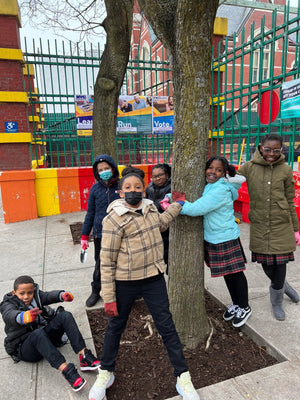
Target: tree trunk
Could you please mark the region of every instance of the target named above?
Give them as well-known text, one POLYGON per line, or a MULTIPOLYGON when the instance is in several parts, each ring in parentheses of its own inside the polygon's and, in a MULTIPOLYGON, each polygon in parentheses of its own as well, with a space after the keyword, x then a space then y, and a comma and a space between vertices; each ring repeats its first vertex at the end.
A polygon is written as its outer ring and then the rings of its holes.
MULTIPOLYGON (((190 0, 167 1, 155 0, 139 0, 140 4, 155 33, 169 49, 172 55, 172 72, 174 92, 175 114, 175 127, 172 169, 172 188, 176 190, 182 190, 186 192, 187 200, 194 201, 201 196, 205 185, 204 170, 208 152, 208 142, 210 107, 209 106, 212 48, 213 25, 219 1, 215 0, 208 1, 190 0)), ((203 226, 201 217, 196 218, 179 216, 172 225, 170 232, 169 265, 169 295, 172 314, 182 343, 189 348, 194 348, 204 339, 208 332, 208 326, 205 308, 204 295, 204 271, 203 226)))
POLYGON ((95 84, 94 95, 93 126, 93 152, 94 156, 103 153, 110 154, 117 163, 116 142, 116 129, 117 117, 118 99, 126 70, 129 57, 131 36, 133 12, 133 0, 105 0, 107 16, 103 23, 107 36, 105 48, 102 55, 100 67, 95 84))

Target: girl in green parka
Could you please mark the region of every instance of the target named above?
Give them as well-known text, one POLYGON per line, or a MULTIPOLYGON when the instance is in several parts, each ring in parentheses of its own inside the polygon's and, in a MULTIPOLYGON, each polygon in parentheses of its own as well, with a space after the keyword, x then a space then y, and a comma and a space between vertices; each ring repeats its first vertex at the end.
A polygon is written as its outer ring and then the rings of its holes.
POLYGON ((270 290, 270 298, 275 318, 281 321, 285 319, 285 313, 282 306, 284 292, 295 303, 299 302, 299 294, 286 282, 286 264, 290 261, 294 261, 294 252, 296 248, 296 243, 300 244, 299 226, 294 203, 295 192, 293 174, 292 170, 285 162, 285 158, 282 152, 283 138, 276 134, 268 134, 262 140, 255 152, 253 160, 246 162, 237 172, 246 177, 250 202, 249 218, 250 222, 250 249, 252 253, 252 262, 261 263, 263 270, 271 281, 270 290))

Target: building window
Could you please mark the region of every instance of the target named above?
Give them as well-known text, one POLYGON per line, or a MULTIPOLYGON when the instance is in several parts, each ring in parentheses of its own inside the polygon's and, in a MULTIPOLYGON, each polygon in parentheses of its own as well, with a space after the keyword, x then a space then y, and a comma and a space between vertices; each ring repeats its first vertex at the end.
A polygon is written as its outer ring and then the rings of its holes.
POLYGON ((144 70, 143 70, 141 86, 144 89, 146 89, 150 87, 151 85, 151 69, 150 62, 146 62, 146 61, 150 61, 150 47, 148 43, 146 42, 144 42, 142 49, 142 57, 144 70))
POLYGON ((269 78, 270 64, 270 44, 265 44, 263 48, 263 49, 262 53, 260 48, 254 51, 253 56, 252 82, 258 82, 260 77, 260 70, 259 72, 260 67, 262 68, 261 79, 265 80, 269 78), (260 59, 261 55, 263 57, 262 64, 260 59))

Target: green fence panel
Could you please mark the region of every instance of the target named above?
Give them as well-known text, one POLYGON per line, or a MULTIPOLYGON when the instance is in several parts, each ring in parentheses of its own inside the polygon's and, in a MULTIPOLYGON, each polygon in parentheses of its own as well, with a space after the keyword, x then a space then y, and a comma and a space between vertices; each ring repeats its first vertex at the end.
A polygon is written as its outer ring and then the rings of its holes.
MULTIPOLYGON (((266 93, 270 90, 270 101, 276 95, 280 95, 282 83, 286 81, 299 78, 300 72, 299 47, 300 43, 299 15, 290 15, 288 6, 283 16, 274 11, 270 23, 263 18, 259 26, 252 25, 249 32, 244 29, 230 38, 226 38, 212 54, 212 69, 210 129, 212 136, 210 152, 225 155, 232 163, 239 163, 250 159, 261 137, 267 133, 278 133, 284 137, 284 153, 288 162, 291 166, 300 154, 300 118, 281 119, 280 114, 271 122, 271 108, 265 124, 261 121, 261 113, 256 111, 266 93)), ((92 94, 100 63, 102 53, 99 46, 86 45, 73 47, 71 43, 44 42, 40 39, 29 44, 25 41, 24 59, 27 65, 33 65, 35 75, 34 84, 29 81, 29 110, 34 118, 32 122, 33 138, 31 152, 32 160, 44 160, 43 167, 66 167, 91 165, 93 157, 92 136, 77 136, 74 98, 75 94, 92 94)), ((127 83, 122 89, 122 94, 134 95, 133 77, 139 84, 139 95, 156 96, 160 88, 167 97, 172 91, 172 79, 169 61, 158 57, 157 49, 142 49, 141 61, 132 53, 129 60, 125 78, 127 83)), ((116 144, 119 163, 126 164, 162 162, 172 162, 173 135, 154 135, 147 127, 152 124, 147 121, 144 128, 133 134, 116 133, 116 144)))

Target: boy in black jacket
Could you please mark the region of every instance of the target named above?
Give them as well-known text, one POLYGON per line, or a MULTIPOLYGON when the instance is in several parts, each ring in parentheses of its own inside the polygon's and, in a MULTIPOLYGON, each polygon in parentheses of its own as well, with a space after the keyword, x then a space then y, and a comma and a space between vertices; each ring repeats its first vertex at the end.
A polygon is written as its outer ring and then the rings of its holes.
POLYGON ((81 371, 90 371, 97 370, 100 365, 100 361, 96 359, 89 349, 86 348, 85 342, 71 313, 59 307, 56 312, 48 306, 50 304, 65 301, 69 302, 73 300, 73 295, 69 292, 58 290, 47 292, 41 291, 38 286, 30 276, 19 276, 14 283, 14 290, 4 296, 3 300, 0 305, 0 311, 5 324, 5 330, 6 336, 4 343, 6 352, 17 362, 21 360, 29 362, 36 362, 46 358, 50 365, 60 371, 71 385, 74 391, 80 391, 86 384, 86 380, 79 375, 73 363, 67 363, 64 357, 56 347, 60 344, 62 335, 66 333, 69 339, 71 345, 75 353, 79 354, 80 364, 81 371))

